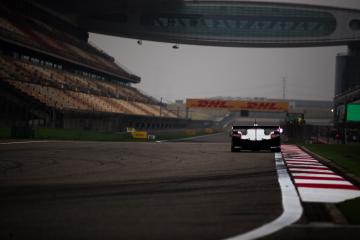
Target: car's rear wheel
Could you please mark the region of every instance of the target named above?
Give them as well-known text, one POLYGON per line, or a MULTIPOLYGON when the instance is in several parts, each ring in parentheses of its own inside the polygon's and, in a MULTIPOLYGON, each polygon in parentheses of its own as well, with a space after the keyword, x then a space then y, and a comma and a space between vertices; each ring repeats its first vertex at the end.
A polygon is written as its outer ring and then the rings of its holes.
POLYGON ((237 150, 232 142, 231 147, 231 152, 236 152, 237 150))

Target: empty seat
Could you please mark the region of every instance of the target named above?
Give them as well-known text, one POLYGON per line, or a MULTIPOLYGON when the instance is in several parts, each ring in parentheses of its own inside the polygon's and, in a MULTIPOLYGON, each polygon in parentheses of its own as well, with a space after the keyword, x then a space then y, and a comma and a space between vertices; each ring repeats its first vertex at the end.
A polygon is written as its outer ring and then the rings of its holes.
MULTIPOLYGON (((94 79, 77 75, 73 73, 62 70, 18 60, 0 55, 0 73, 2 77, 18 90, 51 107, 59 109, 68 109, 86 111, 106 112, 150 116, 160 116, 160 106, 150 97, 142 93, 135 88, 104 80, 94 79)), ((167 110, 164 106, 161 109, 161 116, 170 117, 176 117, 176 115, 167 110)))

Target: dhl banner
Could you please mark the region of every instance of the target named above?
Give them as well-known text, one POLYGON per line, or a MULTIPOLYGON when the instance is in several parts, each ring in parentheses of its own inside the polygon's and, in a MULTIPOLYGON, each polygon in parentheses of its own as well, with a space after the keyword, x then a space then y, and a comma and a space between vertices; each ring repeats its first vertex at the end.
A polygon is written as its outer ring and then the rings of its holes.
POLYGON ((205 128, 204 131, 206 134, 210 134, 214 132, 212 128, 205 128))
POLYGON ((186 108, 223 108, 237 110, 246 110, 267 111, 288 111, 288 102, 284 102, 262 101, 246 101, 226 100, 201 99, 186 99, 186 108))
POLYGON ((148 137, 148 133, 145 131, 136 131, 131 133, 133 138, 138 139, 147 139, 148 137))
POLYGON ((192 136, 196 135, 196 130, 194 129, 187 129, 185 132, 186 135, 188 136, 192 136))

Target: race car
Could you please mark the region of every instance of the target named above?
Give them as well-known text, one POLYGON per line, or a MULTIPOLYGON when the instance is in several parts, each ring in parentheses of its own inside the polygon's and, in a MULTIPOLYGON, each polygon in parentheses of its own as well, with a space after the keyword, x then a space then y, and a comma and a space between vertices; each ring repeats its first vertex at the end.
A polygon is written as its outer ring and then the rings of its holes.
POLYGON ((251 150, 256 151, 265 150, 269 150, 273 152, 281 152, 280 141, 280 136, 282 129, 278 126, 259 126, 257 123, 252 126, 232 126, 231 135, 232 140, 231 141, 231 151, 234 152, 244 150, 251 150))

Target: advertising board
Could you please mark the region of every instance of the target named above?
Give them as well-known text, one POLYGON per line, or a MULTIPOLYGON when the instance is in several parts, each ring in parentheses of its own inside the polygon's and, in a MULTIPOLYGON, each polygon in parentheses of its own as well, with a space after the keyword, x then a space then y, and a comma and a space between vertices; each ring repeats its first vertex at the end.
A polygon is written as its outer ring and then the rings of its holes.
POLYGON ((283 112, 288 111, 289 105, 286 101, 282 102, 278 101, 279 102, 271 101, 248 101, 226 100, 203 99, 202 99, 186 99, 186 106, 189 108, 220 108, 232 110, 242 110, 265 111, 283 112))
POLYGON ((360 122, 360 104, 347 104, 346 119, 346 121, 351 122, 360 122))

